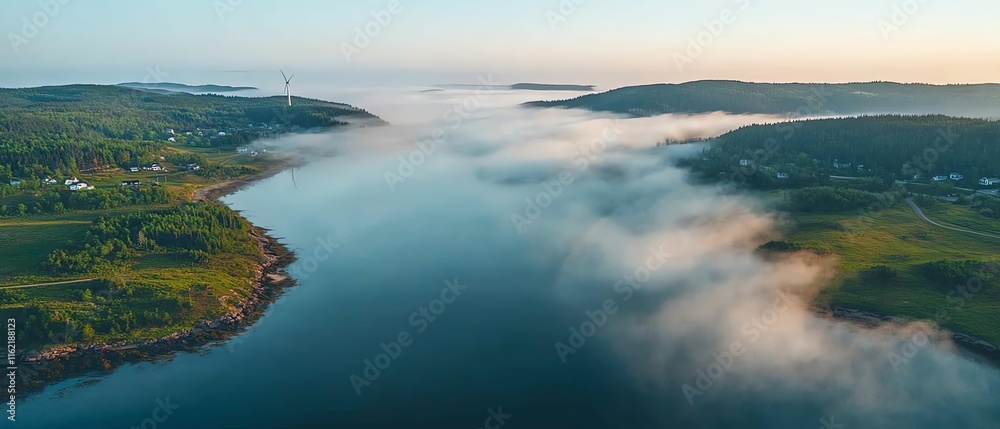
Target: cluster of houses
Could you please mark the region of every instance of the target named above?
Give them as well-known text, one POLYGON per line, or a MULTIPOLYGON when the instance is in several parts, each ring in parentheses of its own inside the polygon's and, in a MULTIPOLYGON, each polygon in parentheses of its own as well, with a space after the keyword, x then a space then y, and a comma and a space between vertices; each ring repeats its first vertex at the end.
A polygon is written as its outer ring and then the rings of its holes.
MULTIPOLYGON (((251 157, 255 157, 259 155, 259 152, 252 150, 248 147, 244 146, 241 146, 236 148, 236 152, 239 153, 249 153, 251 157)), ((262 152, 266 152, 266 150, 262 150, 262 152)))
MULTIPOLYGON (((934 176, 931 180, 935 182, 944 182, 949 180, 954 181, 960 181, 965 179, 964 175, 957 173, 952 173, 949 175, 938 175, 934 176)), ((979 180, 979 184, 983 186, 991 186, 1000 185, 1000 178, 994 178, 984 177, 979 180)))
MULTIPOLYGON (((168 171, 157 163, 146 166, 141 167, 141 171, 168 171)), ((140 167, 131 167, 128 171, 132 173, 136 173, 140 171, 140 167)))
MULTIPOLYGON (((64 180, 64 185, 69 187, 70 190, 74 191, 94 189, 94 187, 86 183, 81 181, 75 177, 72 177, 64 180)), ((58 181, 48 176, 46 176, 42 181, 43 184, 48 185, 57 185, 58 181)), ((18 186, 22 184, 22 179, 13 178, 8 182, 13 186, 18 186)))
MULTIPOLYGON (((783 172, 777 172, 775 175, 776 178, 780 180, 786 180, 790 178, 790 174, 783 172)), ((740 159, 740 165, 745 167, 753 165, 753 161, 749 159, 740 159)), ((762 172, 766 172, 770 169, 764 167, 760 167, 762 172)))
MULTIPOLYGON (((931 178, 932 182, 959 181, 965 180, 965 176, 960 173, 952 173, 948 175, 936 175, 931 178)), ((979 180, 979 184, 983 186, 995 186, 1000 185, 1000 178, 994 178, 984 177, 979 180)), ((834 160, 832 166, 837 169, 847 169, 853 167, 853 164, 849 162, 842 162, 838 160, 834 160)), ((790 174, 783 172, 776 172, 774 177, 780 180, 785 180, 790 178, 790 174)), ((740 159, 739 165, 745 167, 753 166, 754 162, 750 159, 740 159)), ((858 171, 864 171, 865 165, 859 165, 856 167, 858 171)), ((761 171, 766 172, 772 170, 761 166, 761 171)), ((919 175, 916 175, 913 180, 919 179, 919 175)))
POLYGON ((64 185, 68 186, 71 191, 75 191, 86 190, 94 189, 94 186, 93 186, 81 181, 75 177, 71 177, 64 181, 64 185))

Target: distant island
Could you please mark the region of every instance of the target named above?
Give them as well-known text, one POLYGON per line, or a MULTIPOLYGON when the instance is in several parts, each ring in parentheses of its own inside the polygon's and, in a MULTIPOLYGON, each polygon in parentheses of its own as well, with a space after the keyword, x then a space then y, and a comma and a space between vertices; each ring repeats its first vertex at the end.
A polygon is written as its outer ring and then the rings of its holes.
POLYGON ((209 84, 203 85, 188 85, 184 84, 167 82, 157 83, 127 82, 116 85, 118 86, 137 89, 142 89, 157 90, 173 92, 196 93, 219 93, 236 92, 250 90, 256 90, 259 88, 253 87, 236 87, 230 86, 209 84))
POLYGON ((799 116, 825 116, 891 113, 898 114, 943 114, 951 116, 984 117, 1000 117, 1000 84, 950 85, 906 84, 887 82, 832 84, 783 83, 779 84, 713 80, 705 80, 678 84, 661 84, 627 87, 565 100, 529 102, 525 106, 547 108, 578 108, 637 116, 652 116, 671 113, 684 114, 696 114, 722 111, 737 114, 763 114, 784 115, 795 113, 799 116))
POLYGON ((558 84, 548 84, 526 83, 519 83, 510 86, 511 90, 553 91, 568 91, 591 92, 595 90, 595 85, 580 85, 558 84))
MULTIPOLYGON (((595 85, 552 84, 526 83, 517 83, 510 85, 485 85, 487 89, 502 90, 546 91, 564 91, 591 92, 595 90, 595 85)), ((468 84, 442 84, 437 86, 440 88, 451 89, 458 89, 483 88, 484 85, 468 84)))

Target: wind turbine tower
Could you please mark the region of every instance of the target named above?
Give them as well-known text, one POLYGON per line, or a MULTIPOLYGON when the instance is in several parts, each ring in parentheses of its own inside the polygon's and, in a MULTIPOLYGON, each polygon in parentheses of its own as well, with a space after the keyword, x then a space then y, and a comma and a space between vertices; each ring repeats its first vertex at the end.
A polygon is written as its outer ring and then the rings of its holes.
POLYGON ((290 83, 291 79, 294 77, 294 73, 293 75, 289 77, 285 75, 283 71, 280 72, 285 80, 285 90, 288 101, 288 106, 292 105, 290 94, 290 83))

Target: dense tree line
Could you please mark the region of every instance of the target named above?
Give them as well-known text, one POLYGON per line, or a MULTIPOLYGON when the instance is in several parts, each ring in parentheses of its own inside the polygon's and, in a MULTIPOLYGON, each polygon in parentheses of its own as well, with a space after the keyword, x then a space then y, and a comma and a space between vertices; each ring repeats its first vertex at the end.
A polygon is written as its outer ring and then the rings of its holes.
POLYGON ((113 86, 74 85, 70 86, 20 89, 0 89, 0 165, 7 167, 0 174, 0 180, 7 180, 11 177, 36 177, 72 173, 109 166, 126 167, 152 162, 155 154, 162 150, 172 129, 177 133, 199 129, 233 131, 232 136, 217 137, 220 144, 240 144, 258 136, 254 133, 236 130, 267 124, 282 130, 324 128, 345 125, 344 118, 380 121, 367 112, 345 105, 314 100, 296 98, 294 107, 287 107, 283 97, 253 98, 214 95, 160 94, 113 86))
POLYGON ((198 175, 209 178, 220 179, 229 179, 242 177, 258 173, 260 170, 249 166, 244 166, 222 165, 216 164, 214 165, 206 166, 197 172, 198 175))
POLYGON ((873 207, 890 207, 893 200, 890 196, 854 189, 834 187, 811 187, 796 190, 791 192, 790 199, 791 209, 800 212, 834 213, 851 211, 873 207))
POLYGON ((924 275, 929 279, 939 284, 944 287, 951 287, 968 284, 971 280, 975 279, 984 280, 987 267, 983 262, 975 261, 936 261, 923 264, 920 268, 924 275))
POLYGON ((706 80, 677 84, 661 84, 627 87, 597 94, 591 94, 568 100, 531 102, 529 106, 548 107, 579 108, 640 116, 652 116, 671 113, 688 114, 722 112, 741 114, 763 114, 804 116, 850 115, 881 113, 916 114, 944 114, 954 116, 989 117, 1000 116, 1000 85, 993 84, 973 85, 950 85, 902 84, 887 82, 851 83, 844 84, 756 83, 732 81, 706 80))
POLYGON ((58 249, 49 255, 45 268, 55 273, 99 273, 110 270, 133 257, 138 252, 171 252, 188 254, 196 261, 205 260, 208 256, 226 253, 251 254, 256 251, 248 232, 250 227, 246 220, 227 207, 203 203, 192 203, 173 207, 166 210, 137 213, 97 219, 88 230, 83 241, 70 247, 66 250, 58 249))
POLYGON ((165 189, 161 187, 148 187, 144 186, 96 189, 84 191, 78 191, 58 190, 50 188, 36 191, 22 199, 17 205, 0 204, 0 216, 19 216, 27 214, 59 214, 66 211, 81 210, 105 210, 128 206, 144 206, 169 203, 174 200, 173 196, 165 189))
POLYGON ((841 119, 812 120, 778 125, 758 125, 741 128, 717 139, 709 152, 710 157, 730 165, 746 158, 756 163, 783 168, 820 171, 829 174, 857 175, 858 171, 879 176, 890 175, 903 179, 911 179, 916 174, 926 179, 936 175, 947 175, 953 172, 961 173, 974 183, 984 176, 994 177, 1000 170, 1000 122, 986 120, 955 118, 940 116, 897 116, 889 115, 841 119))

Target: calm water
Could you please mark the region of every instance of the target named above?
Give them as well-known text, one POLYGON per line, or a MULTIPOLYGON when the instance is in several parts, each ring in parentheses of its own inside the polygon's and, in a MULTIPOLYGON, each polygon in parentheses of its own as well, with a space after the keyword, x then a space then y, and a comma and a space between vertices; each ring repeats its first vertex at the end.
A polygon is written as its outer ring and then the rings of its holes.
MULTIPOLYGON (((255 223, 270 229, 302 257, 292 268, 301 284, 287 292, 252 329, 224 345, 199 354, 181 354, 168 363, 129 365, 85 387, 72 388, 77 379, 52 387, 19 407, 19 428, 232 428, 365 427, 478 428, 494 415, 509 415, 504 428, 630 428, 675 427, 737 428, 846 427, 991 427, 1000 420, 1000 386, 995 369, 978 365, 934 345, 921 346, 905 365, 893 367, 887 355, 910 342, 911 332, 862 333, 799 313, 778 321, 752 345, 739 327, 754 314, 768 314, 770 284, 792 285, 813 275, 808 268, 773 267, 742 251, 744 231, 769 228, 766 213, 749 202, 722 198, 715 189, 694 187, 671 165, 677 154, 647 149, 664 131, 663 123, 624 121, 625 132, 583 170, 574 162, 575 146, 602 134, 606 120, 579 114, 528 115, 504 107, 506 98, 471 116, 402 181, 390 189, 384 172, 398 170, 400 153, 406 155, 441 122, 408 127, 408 117, 386 118, 402 127, 288 139, 285 144, 313 153, 336 154, 259 183, 225 200, 255 223), (696 383, 698 371, 711 365, 733 338, 742 338, 750 351, 691 404, 681 386, 696 383), (628 302, 614 285, 648 260, 648 247, 664 245, 675 255, 628 302), (569 343, 572 327, 581 327, 608 299, 620 309, 574 353, 560 356, 555 343, 569 343), (554 202, 519 233, 511 216, 526 213, 524 200, 548 191, 554 202), (566 170, 577 180, 557 193, 544 190, 566 170), (365 379, 366 360, 381 362, 383 369, 365 379), (724 286, 757 294, 712 294, 724 286), (396 358, 378 358, 384 343, 396 358), (154 410, 169 402, 170 414, 154 410), (395 348, 401 333, 408 346, 395 348)), ((417 100, 431 110, 443 111, 466 96, 417 100)))

